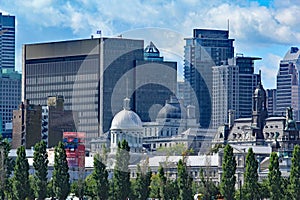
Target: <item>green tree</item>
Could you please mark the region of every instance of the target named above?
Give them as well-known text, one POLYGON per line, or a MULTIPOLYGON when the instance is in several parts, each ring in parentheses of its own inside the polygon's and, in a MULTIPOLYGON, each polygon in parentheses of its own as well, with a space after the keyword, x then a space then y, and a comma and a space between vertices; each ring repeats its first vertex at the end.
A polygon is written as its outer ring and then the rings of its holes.
POLYGON ((151 176, 150 191, 150 198, 160 198, 160 187, 161 187, 160 183, 160 179, 158 174, 154 174, 151 176))
POLYGON ((258 171, 257 173, 258 167, 258 163, 255 157, 255 155, 252 148, 249 148, 246 158, 246 169, 244 175, 244 180, 243 191, 242 195, 243 199, 248 200, 259 200, 260 198, 259 188, 258 179, 258 171))
POLYGON ((75 196, 79 198, 81 200, 83 199, 85 190, 85 181, 81 179, 77 180, 79 181, 74 181, 71 185, 71 193, 75 194, 75 196))
POLYGON ((165 199, 170 200, 177 200, 179 195, 179 193, 178 184, 176 180, 175 181, 169 180, 168 179, 165 187, 165 199))
POLYGON ((99 200, 104 200, 108 199, 109 193, 109 187, 108 176, 108 172, 105 165, 102 161, 102 158, 98 155, 100 154, 96 154, 94 157, 94 170, 92 174, 92 178, 96 181, 94 181, 96 185, 95 186, 95 192, 99 200))
POLYGON ((235 190, 236 178, 235 174, 236 170, 236 162, 235 158, 233 154, 233 148, 229 145, 227 144, 224 149, 224 152, 222 164, 222 171, 223 171, 220 185, 220 189, 221 193, 224 197, 227 200, 233 200, 235 195, 235 190))
POLYGON ((199 176, 200 174, 200 183, 198 187, 196 187, 197 190, 193 192, 193 194, 200 193, 203 195, 203 199, 205 200, 209 200, 215 198, 219 193, 219 191, 216 185, 210 180, 208 176, 206 177, 204 176, 204 172, 202 168, 200 170, 199 176))
POLYGON ((273 200, 279 200, 283 197, 281 189, 282 185, 282 182, 281 173, 279 169, 279 160, 278 156, 276 152, 272 152, 270 158, 269 170, 268 177, 268 182, 270 193, 270 199, 273 200))
POLYGON ((192 154, 194 153, 193 149, 188 149, 185 145, 180 143, 181 144, 177 144, 170 147, 159 147, 157 150, 157 152, 159 152, 168 156, 175 155, 180 155, 180 156, 184 154, 192 154))
POLYGON ((118 142, 118 147, 116 155, 116 162, 114 170, 113 183, 113 199, 121 200, 125 200, 129 197, 130 193, 131 186, 130 185, 130 173, 128 167, 130 158, 129 151, 130 153, 130 148, 127 141, 125 140, 120 141, 122 142, 118 142))
POLYGON ((25 199, 31 195, 30 192, 31 191, 29 177, 29 166, 28 161, 26 157, 26 154, 24 146, 22 146, 17 149, 17 154, 16 163, 14 169, 13 184, 13 188, 14 194, 16 199, 20 200, 24 200, 25 199))
POLYGON ((53 179, 52 179, 48 182, 47 187, 47 197, 51 198, 52 197, 56 196, 55 195, 53 191, 53 179))
POLYGON ((8 157, 11 147, 9 141, 6 139, 2 139, 2 137, 0 134, 0 198, 3 199, 5 198, 5 193, 7 198, 11 192, 12 194, 12 187, 10 179, 11 173, 13 170, 13 163, 12 159, 8 157))
POLYGON ((92 174, 90 174, 90 175, 86 177, 85 182, 85 187, 84 194, 92 199, 92 200, 96 198, 96 195, 97 197, 95 186, 96 188, 96 183, 95 179, 94 179, 92 174))
POLYGON ((133 195, 134 199, 146 200, 148 198, 150 190, 149 191, 151 176, 151 171, 147 172, 146 174, 141 171, 141 168, 138 164, 137 169, 137 177, 134 183, 133 184, 132 191, 133 189, 133 195))
POLYGON ((290 180, 289 189, 293 199, 297 200, 300 199, 300 192, 299 194, 300 188, 300 146, 298 145, 297 144, 294 148, 292 159, 292 162, 290 176, 290 180))
POLYGON ((46 198, 47 194, 47 185, 48 165, 48 161, 47 146, 45 142, 43 141, 41 141, 34 146, 34 149, 33 166, 35 170, 34 178, 36 183, 35 192, 36 195, 38 200, 42 200, 46 198))
POLYGON ((260 192, 259 190, 260 196, 261 199, 266 199, 270 198, 270 193, 269 189, 268 180, 266 179, 262 179, 264 180, 260 183, 259 184, 260 192))
POLYGON ((70 176, 68 172, 69 169, 68 165, 67 158, 63 143, 59 141, 59 144, 55 147, 54 156, 54 167, 52 179, 53 179, 53 191, 56 197, 60 200, 65 200, 68 195, 70 192, 70 184, 69 182, 70 176))
POLYGON ((177 166, 178 176, 177 180, 179 192, 179 199, 181 200, 185 200, 192 199, 192 180, 187 171, 187 167, 185 162, 182 162, 184 161, 180 159, 177 166))
POLYGON ((161 165, 158 170, 159 181, 160 183, 159 193, 159 197, 163 199, 163 200, 165 199, 166 185, 167 179, 164 172, 164 169, 161 165))

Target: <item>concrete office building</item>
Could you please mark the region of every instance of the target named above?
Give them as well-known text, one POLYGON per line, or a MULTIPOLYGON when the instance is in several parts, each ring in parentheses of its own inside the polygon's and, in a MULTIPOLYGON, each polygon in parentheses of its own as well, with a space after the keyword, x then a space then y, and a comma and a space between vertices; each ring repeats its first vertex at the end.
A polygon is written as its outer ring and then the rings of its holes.
POLYGON ((9 68, 2 68, 4 69, 0 69, 0 103, 1 101, 0 108, 0 132, 4 138, 11 138, 12 136, 12 122, 13 110, 19 109, 18 108, 18 107, 21 101, 21 74, 9 68))
POLYGON ((291 47, 280 62, 279 70, 277 74, 277 78, 276 109, 276 115, 283 115, 287 107, 292 107, 294 110, 294 116, 295 120, 300 120, 300 104, 299 85, 300 77, 299 79, 300 61, 300 51, 298 47, 291 47))
POLYGON ((236 57, 228 60, 228 64, 213 67, 213 92, 212 96, 213 102, 212 127, 217 128, 221 125, 229 121, 228 117, 228 112, 230 109, 233 115, 235 120, 237 118, 242 118, 251 117, 252 113, 252 95, 257 85, 260 80, 260 74, 254 74, 254 61, 261 58, 249 57, 236 57))
POLYGON ((160 56, 160 53, 157 47, 151 42, 144 50, 144 60, 135 60, 135 90, 133 96, 133 104, 132 108, 140 117, 143 122, 149 122, 155 120, 157 115, 160 110, 164 105, 171 95, 176 95, 177 84, 177 63, 170 61, 164 61, 164 58, 160 56))
POLYGON ((15 18, 14 16, 4 15, 0 12, 0 69, 7 68, 11 69, 15 69, 15 18))
POLYGON ((113 114, 121 109, 122 100, 126 95, 126 85, 124 81, 123 88, 114 88, 117 82, 128 70, 129 72, 124 79, 128 81, 128 90, 132 89, 134 73, 134 71, 130 71, 134 65, 134 60, 143 58, 143 40, 131 40, 119 38, 100 38, 96 39, 92 39, 36 44, 24 45, 23 76, 23 90, 22 99, 28 99, 34 104, 42 104, 46 101, 48 96, 63 95, 65 99, 64 104, 66 110, 71 110, 78 113, 80 122, 77 127, 77 131, 86 132, 86 142, 88 143, 91 139, 99 136, 99 133, 103 133, 109 130, 110 124, 113 114), (112 100, 112 92, 119 97, 112 100), (121 99, 119 104, 117 99, 121 99))
POLYGON ((131 109, 140 115, 142 120, 152 119, 149 115, 150 111, 157 110, 151 105, 159 105, 163 106, 165 100, 169 98, 170 93, 175 93, 176 89, 176 63, 172 62, 166 62, 159 60, 144 60, 144 44, 143 40, 137 40, 121 38, 98 38, 94 39, 90 39, 37 44, 24 45, 23 76, 23 82, 22 99, 28 99, 34 104, 43 104, 46 100, 48 96, 63 95, 65 99, 65 110, 70 110, 75 111, 78 115, 80 123, 77 127, 77 131, 86 132, 86 139, 87 149, 92 138, 97 138, 108 132, 114 115, 122 109, 122 99, 128 96, 131 100, 131 109), (163 70, 168 73, 162 73, 163 70))
POLYGON ((187 89, 189 93, 185 98, 185 105, 192 105, 196 106, 196 111, 201 127, 206 128, 210 126, 212 107, 212 66, 217 66, 226 63, 229 58, 234 58, 234 50, 233 43, 234 39, 229 39, 229 31, 227 30, 194 29, 192 38, 185 38, 186 43, 184 51, 184 79, 187 84, 187 89))

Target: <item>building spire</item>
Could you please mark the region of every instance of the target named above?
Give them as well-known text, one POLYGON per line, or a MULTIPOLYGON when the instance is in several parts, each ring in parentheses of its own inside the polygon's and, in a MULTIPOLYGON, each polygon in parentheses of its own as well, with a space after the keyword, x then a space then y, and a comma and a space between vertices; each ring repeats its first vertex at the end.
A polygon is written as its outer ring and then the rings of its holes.
POLYGON ((130 110, 130 99, 128 97, 128 87, 129 89, 128 84, 128 77, 126 80, 126 96, 124 100, 123 101, 123 108, 126 110, 130 110))

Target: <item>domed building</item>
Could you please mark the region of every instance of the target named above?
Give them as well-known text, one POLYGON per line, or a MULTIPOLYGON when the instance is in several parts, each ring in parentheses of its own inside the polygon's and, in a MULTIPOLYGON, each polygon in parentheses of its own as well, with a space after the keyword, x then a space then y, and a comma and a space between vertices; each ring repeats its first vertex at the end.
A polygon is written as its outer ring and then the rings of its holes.
POLYGON ((111 146, 110 144, 111 153, 116 153, 118 146, 118 142, 123 140, 124 138, 128 143, 130 148, 130 152, 134 153, 138 153, 142 151, 143 135, 143 131, 142 122, 139 116, 134 112, 130 110, 130 106, 129 105, 130 101, 128 98, 124 99, 124 105, 123 107, 124 109, 115 115, 112 121, 110 130, 111 138, 111 146))
POLYGON ((188 148, 192 148, 196 154, 201 151, 199 150, 206 151, 207 147, 208 149, 212 138, 208 136, 213 134, 212 130, 206 129, 201 129, 199 124, 195 116, 195 107, 190 105, 185 108, 182 103, 179 102, 175 96, 171 96, 171 97, 161 109, 158 113, 156 120, 153 122, 144 122, 143 125, 144 130, 143 143, 144 147, 150 151, 156 151, 158 148, 171 147, 178 144, 183 144, 188 148))

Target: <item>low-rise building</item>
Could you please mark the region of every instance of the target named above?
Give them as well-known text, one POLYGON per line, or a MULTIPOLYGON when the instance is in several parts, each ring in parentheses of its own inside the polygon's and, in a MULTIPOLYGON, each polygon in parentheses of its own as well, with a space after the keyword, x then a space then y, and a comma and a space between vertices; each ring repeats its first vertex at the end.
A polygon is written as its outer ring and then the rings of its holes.
POLYGON ((26 148, 30 148, 34 146, 38 141, 44 140, 48 147, 53 147, 58 144, 59 141, 62 141, 63 136, 63 132, 71 131, 71 132, 76 130, 76 125, 78 122, 77 114, 69 110, 64 110, 63 101, 64 101, 62 96, 56 96, 54 97, 49 97, 48 100, 47 105, 45 106, 30 104, 29 100, 22 102, 18 110, 13 110, 13 129, 12 148, 17 148, 22 145, 26 148))

